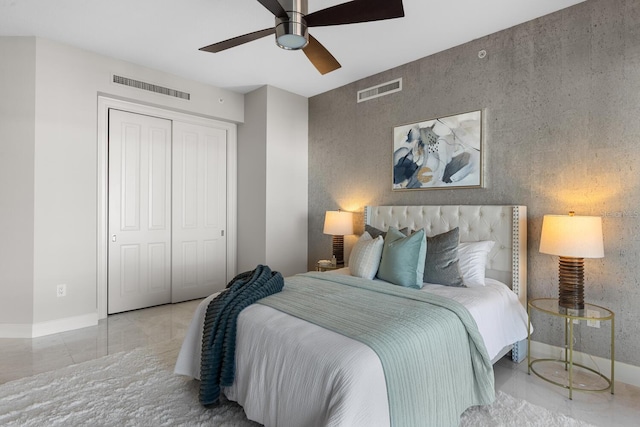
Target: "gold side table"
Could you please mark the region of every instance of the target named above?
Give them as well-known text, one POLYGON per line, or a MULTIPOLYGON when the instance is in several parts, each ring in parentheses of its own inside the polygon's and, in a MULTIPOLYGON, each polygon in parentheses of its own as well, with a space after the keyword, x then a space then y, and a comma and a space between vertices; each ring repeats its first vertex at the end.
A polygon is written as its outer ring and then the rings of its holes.
POLYGON ((614 395, 614 370, 615 348, 614 323, 615 315, 612 311, 603 307, 586 303, 583 311, 579 313, 565 312, 558 306, 558 299, 546 298, 530 300, 528 306, 529 327, 527 356, 528 368, 528 375, 532 372, 546 381, 569 390, 569 399, 572 399, 573 390, 598 392, 609 390, 614 395), (610 378, 593 369, 573 362, 573 342, 574 320, 597 321, 610 321, 611 327, 610 351, 611 363, 611 374, 610 378), (531 360, 531 314, 532 310, 558 317, 564 318, 565 335, 564 358, 557 359, 547 358, 531 360), (574 383, 574 366, 584 369, 604 379, 607 385, 602 388, 590 388, 583 386, 576 387, 574 383), (535 369, 534 365, 543 364, 552 362, 561 362, 568 373, 568 383, 560 383, 549 378, 535 369), (598 315, 586 315, 593 312, 598 312, 598 315))

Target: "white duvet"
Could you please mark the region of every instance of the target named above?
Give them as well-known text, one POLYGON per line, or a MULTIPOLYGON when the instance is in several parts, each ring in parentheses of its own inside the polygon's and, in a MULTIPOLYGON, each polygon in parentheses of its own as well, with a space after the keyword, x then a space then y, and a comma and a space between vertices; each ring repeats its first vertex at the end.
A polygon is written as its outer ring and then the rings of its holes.
MULTIPOLYGON (((242 405, 248 418, 268 426, 349 426, 389 426, 389 416, 384 375, 379 358, 367 345, 265 306, 254 304, 242 311, 238 319, 236 351, 236 373, 234 385, 223 390, 226 397, 242 405)), ((514 293, 505 285, 493 279, 486 279, 486 287, 460 288, 426 284, 422 290, 451 298, 463 304, 474 318, 492 360, 500 354, 505 347, 527 337, 527 314, 514 293)), ((202 329, 207 306, 213 295, 198 306, 181 349, 175 368, 175 373, 199 378, 202 329)))

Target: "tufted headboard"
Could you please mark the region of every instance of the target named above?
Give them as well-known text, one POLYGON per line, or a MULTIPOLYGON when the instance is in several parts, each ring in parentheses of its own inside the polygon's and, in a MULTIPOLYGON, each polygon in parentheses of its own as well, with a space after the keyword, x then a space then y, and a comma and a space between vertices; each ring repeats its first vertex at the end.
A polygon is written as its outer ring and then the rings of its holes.
POLYGON ((365 206, 365 224, 386 230, 389 225, 400 228, 407 227, 414 230, 424 228, 429 237, 459 227, 461 242, 492 240, 496 242, 488 258, 486 275, 507 284, 519 297, 521 303, 526 308, 527 282, 527 249, 526 206, 468 205, 433 205, 429 206, 365 206))

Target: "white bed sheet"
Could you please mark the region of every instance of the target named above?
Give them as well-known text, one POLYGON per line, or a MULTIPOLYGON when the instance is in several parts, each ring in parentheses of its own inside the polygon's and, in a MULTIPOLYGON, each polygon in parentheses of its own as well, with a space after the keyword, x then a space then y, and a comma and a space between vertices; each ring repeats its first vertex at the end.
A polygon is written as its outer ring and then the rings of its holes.
POLYGON ((527 313, 520 303, 516 295, 504 284, 494 279, 486 278, 484 287, 453 287, 431 284, 425 284, 423 291, 429 292, 451 298, 464 305, 469 311, 477 324, 479 331, 482 336, 491 361, 501 352, 503 348, 527 337, 527 313))
MULTIPOLYGON (((238 319, 238 331, 236 347, 236 376, 234 384, 223 390, 226 396, 242 405, 248 418, 268 426, 385 426, 389 424, 388 404, 383 370, 379 358, 369 347, 357 341, 265 306, 255 304, 242 311, 238 319)), ((525 338, 527 334, 527 314, 514 293, 505 285, 492 279, 487 279, 485 288, 459 288, 425 284, 423 290, 451 298, 465 305, 475 319, 491 359, 500 353, 504 347, 525 338)), ((199 378, 202 329, 207 305, 212 296, 200 304, 194 316, 176 363, 175 373, 199 378)), ((348 269, 341 269, 327 274, 348 274, 348 269)))

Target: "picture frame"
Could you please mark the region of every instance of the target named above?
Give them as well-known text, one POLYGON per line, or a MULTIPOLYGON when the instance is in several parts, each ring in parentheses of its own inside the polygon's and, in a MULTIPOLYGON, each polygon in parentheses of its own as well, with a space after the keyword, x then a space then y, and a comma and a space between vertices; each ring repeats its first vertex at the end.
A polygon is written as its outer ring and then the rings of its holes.
POLYGON ((484 113, 482 109, 468 112, 411 123, 394 127, 393 131, 392 174, 392 191, 471 188, 484 188, 484 163, 483 159, 484 139, 484 113))

